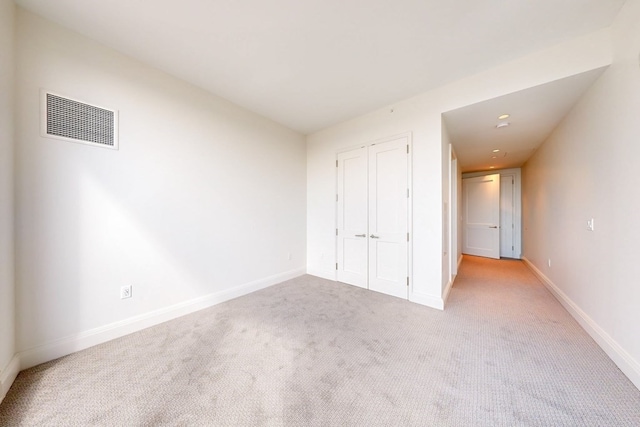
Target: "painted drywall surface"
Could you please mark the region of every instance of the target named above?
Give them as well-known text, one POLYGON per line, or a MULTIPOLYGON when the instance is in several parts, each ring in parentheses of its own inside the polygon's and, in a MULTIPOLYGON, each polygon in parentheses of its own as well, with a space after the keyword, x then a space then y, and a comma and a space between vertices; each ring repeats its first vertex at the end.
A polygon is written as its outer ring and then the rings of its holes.
POLYGON ((457 186, 456 214, 457 230, 456 234, 457 244, 456 263, 460 263, 462 256, 462 249, 463 241, 462 232, 463 228, 462 203, 462 176, 461 169, 458 162, 456 186, 457 186))
POLYGON ((508 63, 498 67, 340 124, 308 136, 307 145, 307 272, 331 279, 335 278, 335 158, 338 150, 365 144, 381 138, 405 132, 413 132, 413 188, 412 241, 413 257, 412 286, 413 300, 435 307, 442 307, 442 286, 448 273, 443 271, 442 248, 442 226, 443 192, 448 183, 443 182, 443 142, 441 128, 441 114, 447 111, 610 64, 611 60, 609 30, 602 30, 508 63))
MULTIPOLYGON (((439 183, 428 179, 428 170, 440 170, 440 145, 425 143, 435 139, 439 141, 439 119, 435 116, 435 123, 429 124, 418 111, 410 107, 404 108, 397 108, 381 111, 377 113, 310 136, 307 140, 308 212, 308 273, 332 279, 335 275, 335 202, 336 180, 335 162, 337 150, 368 144, 378 139, 410 131, 412 135, 412 202, 414 211, 422 212, 424 206, 441 205, 439 183)), ((440 249, 436 246, 424 246, 417 244, 415 238, 412 243, 413 257, 413 287, 416 292, 428 295, 430 290, 425 285, 439 282, 440 260, 440 249)), ((441 230, 438 223, 428 223, 428 218, 413 214, 412 222, 412 235, 428 236, 430 239, 441 240, 441 230)), ((432 296, 440 297, 438 292, 431 292, 432 296)))
POLYGON ((13 183, 14 161, 13 108, 14 42, 13 32, 14 28, 14 6, 12 0, 0 0, 0 376, 14 355, 14 299, 14 242, 13 231, 14 209, 13 183))
POLYGON ((583 312, 634 359, 636 367, 640 367, 640 343, 638 326, 640 322, 640 287, 638 283, 640 268, 637 258, 640 230, 637 213, 640 208, 640 178, 636 170, 637 160, 640 156, 638 112, 640 108, 640 70, 638 59, 640 48, 640 2, 635 0, 626 3, 612 29, 614 52, 614 62, 585 95, 523 169, 524 255, 583 312), (587 231, 587 221, 593 217, 595 221, 594 231, 587 231))
POLYGON ((284 272, 305 268, 305 145, 303 136, 44 20, 18 8, 17 139, 17 212, 18 350, 22 351, 68 336, 284 272), (121 148, 117 151, 40 137, 39 131, 39 90, 43 88, 86 102, 119 110, 121 148), (133 299, 120 300, 120 286, 133 284, 133 299))
POLYGON ((442 213, 442 263, 441 292, 444 292, 451 279, 451 274, 450 261, 451 253, 450 240, 451 232, 450 228, 451 220, 450 216, 451 208, 450 186, 451 178, 451 142, 449 134, 443 119, 441 117, 441 156, 442 160, 441 165, 442 198, 443 204, 441 209, 442 213))

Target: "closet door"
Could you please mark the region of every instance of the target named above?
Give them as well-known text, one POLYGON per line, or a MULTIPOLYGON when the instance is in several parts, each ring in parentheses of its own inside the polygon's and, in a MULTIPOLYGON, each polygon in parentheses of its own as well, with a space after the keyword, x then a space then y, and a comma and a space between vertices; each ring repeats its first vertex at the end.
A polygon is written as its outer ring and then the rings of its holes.
POLYGON ((409 168, 408 137, 403 137, 338 154, 337 171, 337 280, 346 283, 403 298, 408 298, 408 262, 409 168))
POLYGON ((368 273, 368 194, 367 190, 368 180, 368 166, 367 147, 362 148, 338 154, 337 201, 337 280, 346 283, 364 288, 368 287, 367 279, 368 273))
POLYGON ((408 206, 409 199, 408 180, 408 139, 404 137, 369 147, 369 230, 368 234, 369 246, 369 272, 368 277, 369 289, 402 298, 408 298, 408 206))

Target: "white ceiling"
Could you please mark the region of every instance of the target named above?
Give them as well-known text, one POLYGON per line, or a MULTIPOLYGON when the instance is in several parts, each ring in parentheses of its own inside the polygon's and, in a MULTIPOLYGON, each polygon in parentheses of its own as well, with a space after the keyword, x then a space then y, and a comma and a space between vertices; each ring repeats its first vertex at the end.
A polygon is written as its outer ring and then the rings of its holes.
POLYGON ((394 0, 102 0, 15 0, 19 5, 38 14, 300 132, 310 133, 554 44, 608 26, 625 0, 394 0))
POLYGON ((549 135, 562 119, 571 109, 583 94, 603 72, 605 68, 600 68, 486 101, 444 113, 443 117, 452 143, 456 151, 458 162, 462 172, 467 172, 520 167, 549 135), (509 127, 497 128, 498 123, 509 123, 509 127), (510 114, 509 118, 501 120, 497 118, 503 114, 510 114), (496 148, 501 151, 493 153, 496 148))

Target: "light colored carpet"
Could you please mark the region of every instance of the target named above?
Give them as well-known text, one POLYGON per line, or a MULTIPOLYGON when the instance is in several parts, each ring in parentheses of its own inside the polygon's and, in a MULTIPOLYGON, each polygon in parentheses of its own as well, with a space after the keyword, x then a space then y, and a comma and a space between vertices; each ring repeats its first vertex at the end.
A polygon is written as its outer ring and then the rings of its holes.
POLYGON ((0 426, 153 426, 157 425, 274 426, 636 426, 640 425, 640 393, 521 262, 466 257, 444 313, 373 292, 309 276, 305 276, 22 372, 0 407, 0 426))

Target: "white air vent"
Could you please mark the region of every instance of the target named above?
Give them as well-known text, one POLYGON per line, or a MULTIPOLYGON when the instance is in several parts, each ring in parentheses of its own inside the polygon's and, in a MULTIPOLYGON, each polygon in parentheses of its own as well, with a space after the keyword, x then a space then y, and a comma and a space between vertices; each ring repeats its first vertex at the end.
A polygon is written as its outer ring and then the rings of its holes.
POLYGON ((112 149, 118 149, 118 111, 99 107, 65 97, 43 90, 41 94, 41 101, 42 115, 41 130, 42 136, 112 149))

